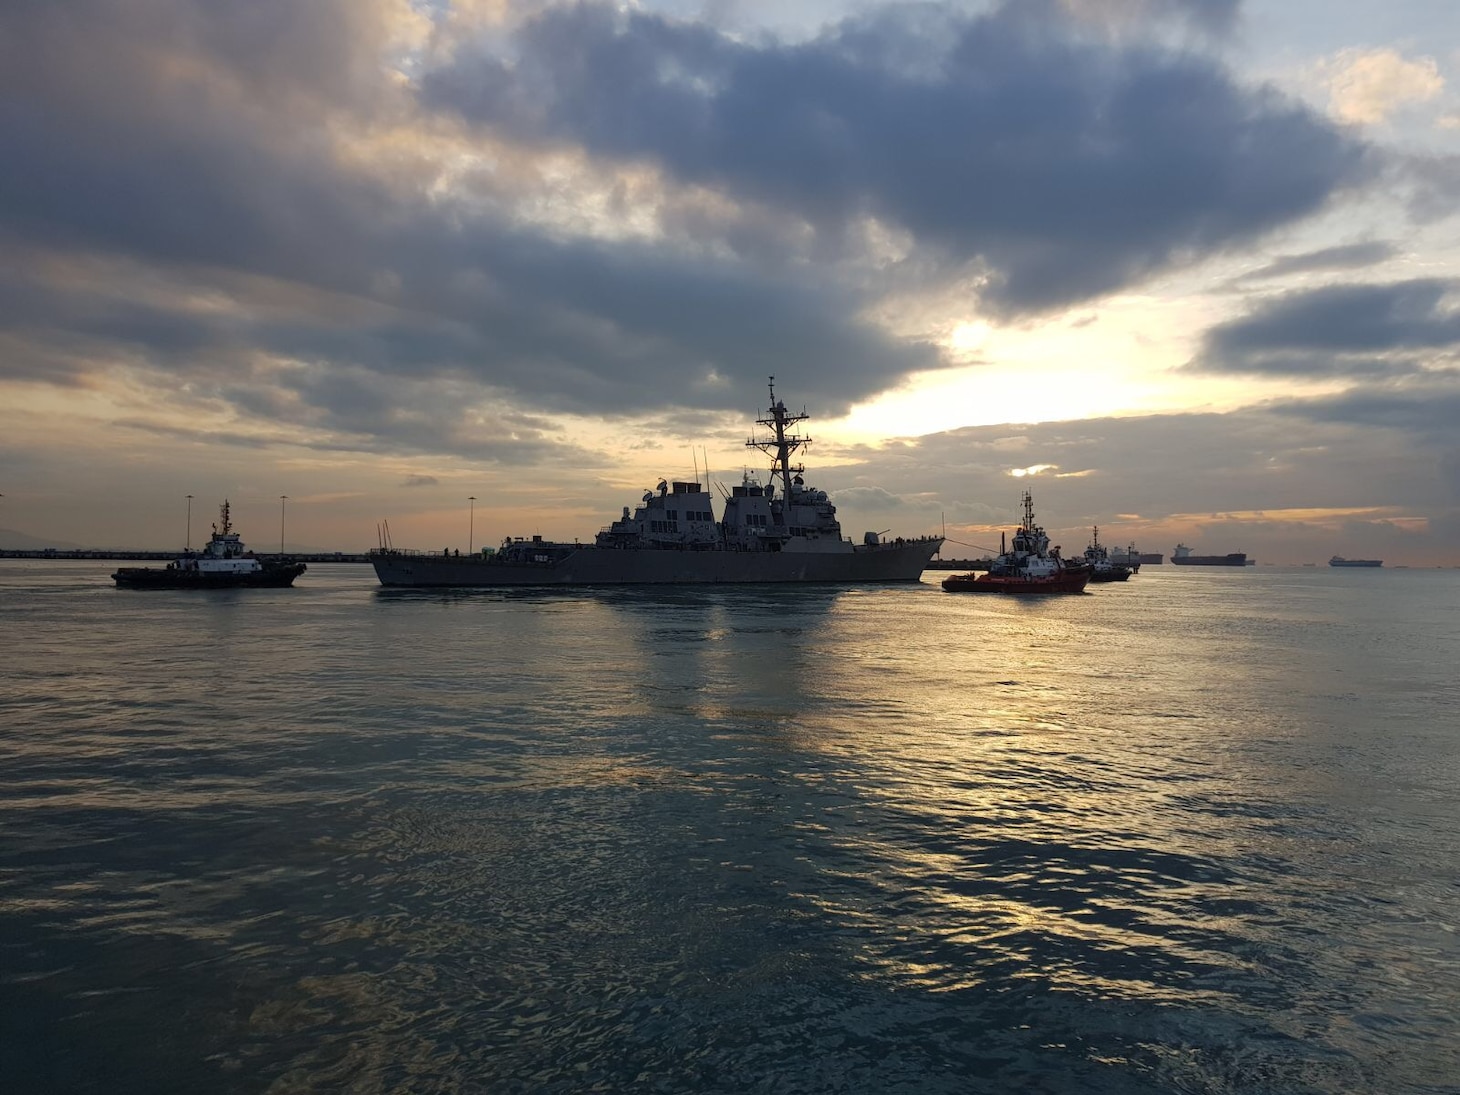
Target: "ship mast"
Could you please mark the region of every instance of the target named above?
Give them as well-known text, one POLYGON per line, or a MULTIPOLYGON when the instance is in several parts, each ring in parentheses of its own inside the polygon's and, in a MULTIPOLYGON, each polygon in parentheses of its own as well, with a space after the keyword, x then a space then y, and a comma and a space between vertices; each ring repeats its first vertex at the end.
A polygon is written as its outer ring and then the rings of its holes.
POLYGON ((783 481, 784 497, 789 505, 792 494, 791 475, 804 473, 804 467, 798 464, 794 468, 790 464, 790 455, 802 446, 811 443, 811 438, 788 432, 787 428, 810 417, 807 413, 790 414, 782 401, 776 399, 774 391, 774 376, 769 376, 770 407, 766 417, 756 419, 757 423, 773 430, 774 438, 749 438, 746 443, 747 447, 757 448, 772 457, 770 474, 773 479, 778 471, 783 481))

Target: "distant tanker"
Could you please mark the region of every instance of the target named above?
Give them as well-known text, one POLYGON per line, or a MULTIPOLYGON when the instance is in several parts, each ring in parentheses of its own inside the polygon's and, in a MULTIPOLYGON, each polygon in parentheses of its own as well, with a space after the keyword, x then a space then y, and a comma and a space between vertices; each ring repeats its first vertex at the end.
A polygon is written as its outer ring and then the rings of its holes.
POLYGON ((1171 560, 1173 564, 1180 565, 1220 566, 1243 567, 1247 565, 1247 556, 1240 552, 1223 555, 1193 555, 1192 549, 1183 544, 1177 544, 1171 560))
POLYGON ((1329 567, 1365 567, 1376 568, 1382 566, 1382 560, 1350 559, 1335 555, 1329 561, 1329 567))

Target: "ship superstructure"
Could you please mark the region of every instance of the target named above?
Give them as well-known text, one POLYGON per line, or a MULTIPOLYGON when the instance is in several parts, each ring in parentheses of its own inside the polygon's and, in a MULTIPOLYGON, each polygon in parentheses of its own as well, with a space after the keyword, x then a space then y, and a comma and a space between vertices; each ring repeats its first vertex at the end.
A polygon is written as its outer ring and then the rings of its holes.
POLYGON ((1124 548, 1118 547, 1108 548, 1108 558, 1112 564, 1126 567, 1133 573, 1138 573, 1144 557, 1137 549, 1133 543, 1124 548))

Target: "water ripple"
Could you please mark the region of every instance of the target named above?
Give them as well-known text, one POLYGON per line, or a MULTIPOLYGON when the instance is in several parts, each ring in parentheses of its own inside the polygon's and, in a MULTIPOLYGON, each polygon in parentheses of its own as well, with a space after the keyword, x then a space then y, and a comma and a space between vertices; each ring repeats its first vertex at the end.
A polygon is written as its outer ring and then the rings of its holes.
POLYGON ((935 585, 879 589, 408 593, 375 590, 355 568, 313 567, 296 589, 255 597, 117 596, 94 566, 41 564, 0 573, 0 632, 11 671, 0 684, 0 1025, 16 1090, 138 1092, 582 1092, 1453 1092, 1460 1065, 1459 825, 1451 806, 1460 750, 1452 719, 1460 587, 1449 574, 1392 573, 1362 606, 1337 573, 1143 574, 1122 589, 1040 603, 946 597, 935 585))

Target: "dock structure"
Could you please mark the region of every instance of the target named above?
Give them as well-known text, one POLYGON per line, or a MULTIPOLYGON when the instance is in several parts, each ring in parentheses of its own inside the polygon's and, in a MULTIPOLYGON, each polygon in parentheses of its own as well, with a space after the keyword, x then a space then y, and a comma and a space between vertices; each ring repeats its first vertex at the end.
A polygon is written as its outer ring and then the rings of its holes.
MULTIPOLYGON (((0 549, 0 559, 89 560, 120 560, 169 561, 178 557, 178 550, 106 549, 0 549)), ((276 553, 255 552, 254 556, 262 560, 286 557, 293 560, 311 563, 366 563, 370 561, 365 552, 288 552, 284 557, 276 553)))

